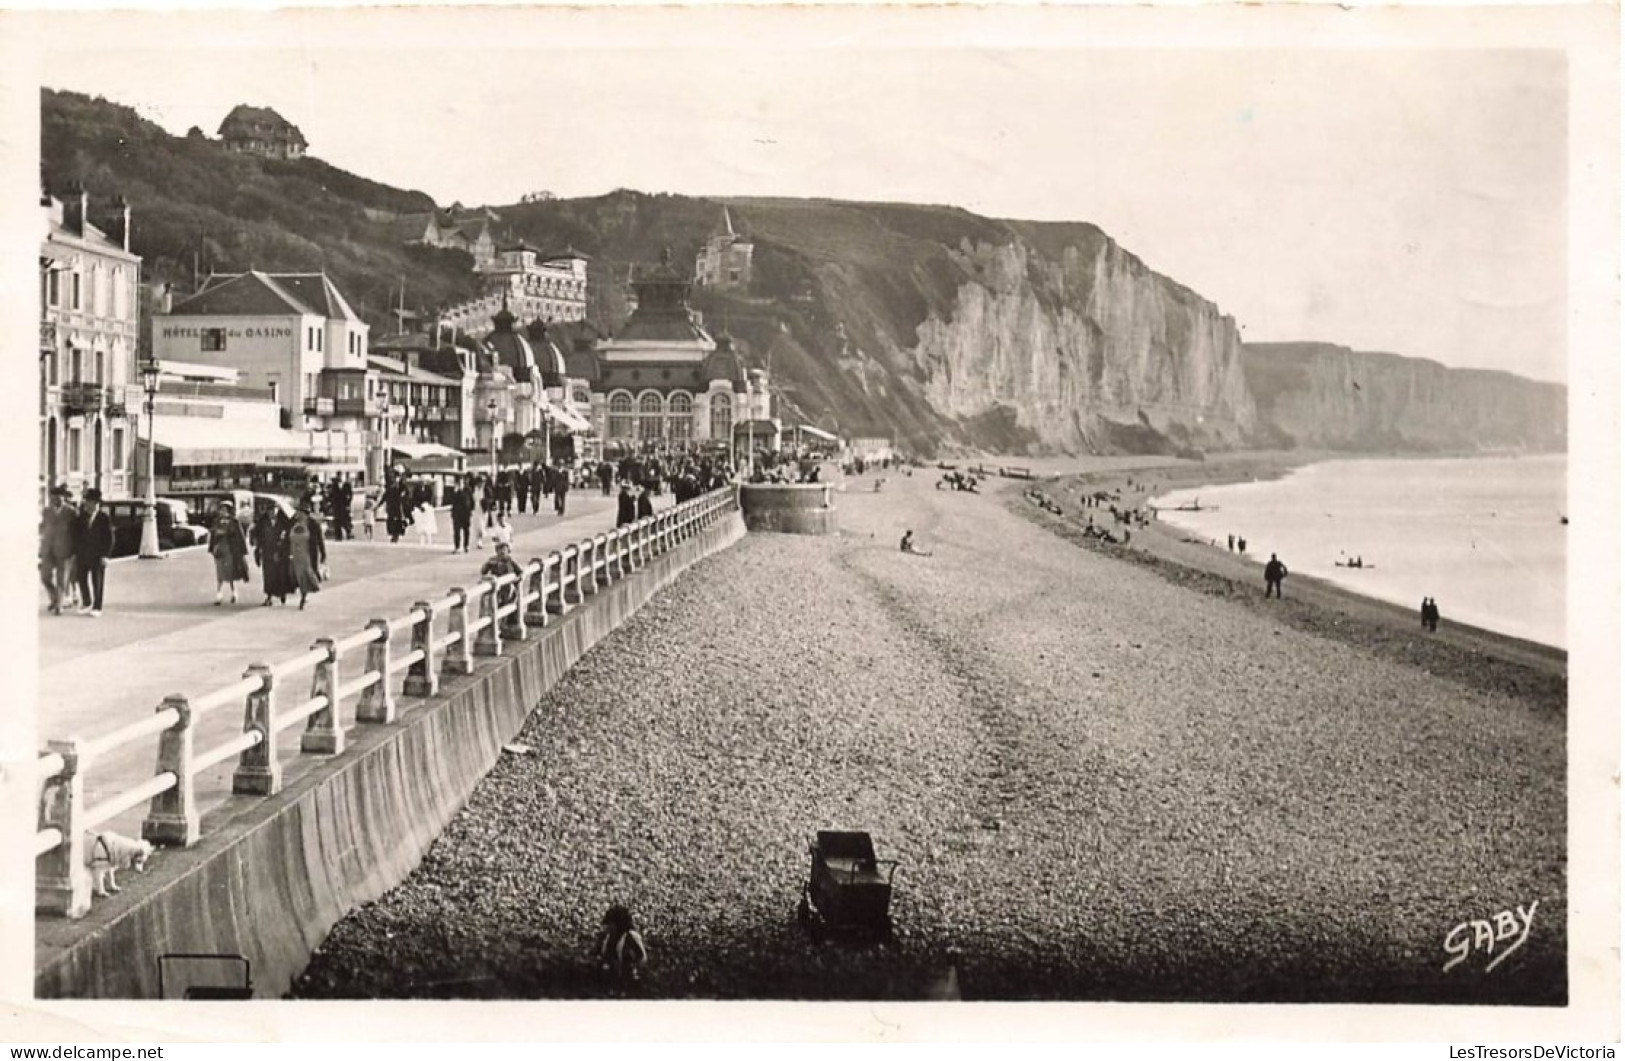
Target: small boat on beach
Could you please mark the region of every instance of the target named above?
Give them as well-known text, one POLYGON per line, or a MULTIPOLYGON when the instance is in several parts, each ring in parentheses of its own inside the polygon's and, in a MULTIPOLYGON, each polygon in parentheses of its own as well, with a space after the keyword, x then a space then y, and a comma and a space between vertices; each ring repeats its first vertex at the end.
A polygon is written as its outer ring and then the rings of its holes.
POLYGON ((1202 506, 1198 500, 1175 506, 1171 511, 1193 512, 1214 511, 1218 511, 1218 506, 1202 506))
POLYGON ((1340 561, 1335 561, 1334 565, 1339 568, 1344 568, 1356 570, 1365 570, 1374 569, 1378 565, 1340 561))

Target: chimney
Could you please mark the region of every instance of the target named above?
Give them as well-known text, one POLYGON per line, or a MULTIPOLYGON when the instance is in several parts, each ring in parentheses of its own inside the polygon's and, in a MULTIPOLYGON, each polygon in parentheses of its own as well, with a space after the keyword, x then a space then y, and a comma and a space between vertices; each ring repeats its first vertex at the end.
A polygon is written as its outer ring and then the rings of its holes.
POLYGON ((124 196, 120 195, 113 200, 112 208, 114 213, 110 228, 110 235, 113 240, 120 243, 126 252, 131 251, 131 225, 132 209, 124 196))
POLYGON ((167 281, 161 284, 159 288, 160 304, 160 313, 166 315, 170 314, 172 310, 173 296, 173 286, 167 281))
POLYGON ((83 236, 87 217, 89 196, 85 187, 80 181, 76 180, 69 184, 64 200, 64 228, 83 236))

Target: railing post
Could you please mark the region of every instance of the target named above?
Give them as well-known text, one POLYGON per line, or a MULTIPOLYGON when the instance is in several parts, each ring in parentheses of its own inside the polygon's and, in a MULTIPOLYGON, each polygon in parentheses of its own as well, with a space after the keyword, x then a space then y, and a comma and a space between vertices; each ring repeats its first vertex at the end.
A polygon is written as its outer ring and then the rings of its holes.
POLYGON ((458 634, 456 641, 448 647, 441 671, 449 675, 467 675, 472 673, 474 668, 467 610, 468 591, 461 587, 454 587, 448 591, 454 601, 448 616, 448 632, 458 634))
POLYGON ((563 614, 568 608, 565 592, 565 562, 562 553, 556 550, 548 553, 547 566, 543 573, 544 584, 547 588, 546 610, 554 614, 563 614), (552 578, 547 575, 548 569, 552 571, 552 578))
POLYGON ((611 540, 614 552, 614 569, 616 580, 622 579, 630 573, 630 566, 628 560, 628 537, 625 527, 619 527, 612 533, 611 540))
POLYGON ((383 619, 373 619, 367 623, 367 629, 377 630, 380 636, 368 645, 365 666, 366 672, 379 674, 379 680, 361 692, 357 705, 357 723, 391 724, 396 720, 397 704, 390 688, 392 677, 391 666, 392 662, 390 623, 383 619))
POLYGON ((514 587, 514 611, 509 615, 504 635, 507 639, 521 642, 528 639, 529 631, 527 627, 528 611, 531 605, 530 586, 530 575, 522 566, 519 574, 515 576, 514 587))
POLYGON ((336 701, 338 664, 334 638, 321 638, 313 643, 312 648, 322 650, 325 658, 314 667, 311 691, 311 697, 324 696, 327 702, 325 707, 309 716, 305 732, 301 735, 301 753, 338 754, 344 750, 344 732, 338 720, 339 706, 336 701))
POLYGON ((142 838, 159 845, 186 847, 195 844, 200 836, 199 812, 196 804, 193 771, 194 732, 189 702, 185 696, 170 695, 159 705, 158 711, 174 709, 178 716, 176 723, 159 735, 156 774, 172 773, 176 779, 174 787, 152 798, 141 828, 142 838))
POLYGON ((486 620, 479 630, 473 650, 477 656, 497 656, 502 654, 502 641, 497 614, 497 588, 493 576, 483 576, 480 581, 484 591, 476 590, 480 597, 478 608, 480 618, 486 620))
POLYGON ((657 517, 651 516, 642 521, 638 531, 636 559, 637 566, 641 568, 653 559, 652 545, 653 541, 653 531, 657 517))
POLYGON ((78 739, 54 740, 47 744, 48 751, 61 757, 64 764, 58 776, 47 782, 40 804, 39 829, 56 828, 62 835, 61 843, 36 859, 36 913, 69 918, 81 918, 91 907, 91 879, 84 867, 85 844, 84 833, 76 821, 83 807, 84 793, 78 739))
POLYGON ((244 732, 257 729, 263 738, 258 744, 243 751, 233 777, 233 793, 243 795, 269 796, 280 790, 282 782, 282 769, 277 753, 276 734, 272 728, 272 705, 273 677, 269 666, 255 663, 245 671, 244 678, 259 678, 260 685, 248 694, 245 703, 244 732))
POLYGON ((549 594, 547 588, 547 572, 549 561, 541 558, 532 558, 531 562, 536 568, 535 572, 527 574, 525 578, 530 590, 527 600, 525 618, 527 625, 545 629, 548 622, 549 602, 549 594))
POLYGON ((435 609, 429 601, 418 601, 413 604, 412 611, 421 613, 423 617, 413 625, 411 648, 413 652, 421 652, 421 656, 409 666, 403 685, 403 695, 424 698, 436 695, 439 690, 439 669, 436 663, 436 650, 434 642, 434 627, 435 609))
POLYGON ((611 581, 608 551, 608 534, 599 533, 593 540, 594 564, 594 581, 596 586, 607 586, 611 581))
POLYGON ((583 600, 580 571, 581 561, 579 544, 568 545, 563 554, 564 565, 561 571, 561 582, 564 587, 562 596, 567 607, 581 604, 583 600))

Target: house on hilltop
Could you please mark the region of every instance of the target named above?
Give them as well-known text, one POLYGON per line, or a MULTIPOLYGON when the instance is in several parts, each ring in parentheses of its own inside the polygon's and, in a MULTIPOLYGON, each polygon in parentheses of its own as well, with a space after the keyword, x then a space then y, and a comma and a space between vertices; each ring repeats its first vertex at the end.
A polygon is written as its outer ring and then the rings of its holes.
POLYGON ((287 121, 271 108, 258 108, 239 103, 228 115, 220 126, 219 135, 229 151, 253 154, 268 158, 295 159, 303 156, 308 145, 298 127, 287 121))
POLYGON ((753 243, 734 229, 728 209, 724 206, 720 229, 714 232, 696 256, 695 267, 695 283, 700 286, 724 288, 731 287, 750 287, 753 243))

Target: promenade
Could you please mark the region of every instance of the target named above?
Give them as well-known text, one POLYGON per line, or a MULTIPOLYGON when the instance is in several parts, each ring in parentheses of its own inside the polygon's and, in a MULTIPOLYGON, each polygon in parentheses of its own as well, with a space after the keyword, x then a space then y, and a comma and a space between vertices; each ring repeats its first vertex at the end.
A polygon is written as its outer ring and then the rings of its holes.
MULTIPOLYGON (((202 549, 183 550, 161 561, 120 560, 109 567, 104 613, 98 618, 45 615, 45 594, 40 591, 38 739, 94 738, 152 714, 171 693, 195 698, 236 681, 252 663, 272 664, 305 653, 316 639, 356 634, 372 619, 404 615, 415 601, 442 597, 449 588, 474 583, 491 547, 453 554, 449 514, 441 510, 437 543, 423 547, 411 535, 391 545, 380 522, 375 539, 327 543, 330 578, 301 612, 295 595, 286 605, 261 606, 260 570, 251 566, 251 583, 239 585, 239 603, 214 606, 213 559, 202 549)), ((614 527, 616 498, 581 489, 571 493, 565 518, 556 517, 545 498, 543 514, 513 514, 515 559, 524 562, 614 527)), ((134 743, 92 763, 85 778, 85 797, 91 805, 154 775, 157 741, 134 743)), ((197 776, 196 791, 201 814, 207 814, 231 799, 232 759, 197 776)), ((197 747, 212 747, 242 731, 242 710, 223 709, 206 716, 197 727, 197 747)), ((279 737, 289 780, 318 764, 323 757, 298 754, 300 726, 279 737)), ((114 818, 106 827, 126 835, 139 836, 144 805, 114 818)), ((671 507, 670 495, 655 498, 657 512, 671 507)))

